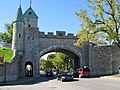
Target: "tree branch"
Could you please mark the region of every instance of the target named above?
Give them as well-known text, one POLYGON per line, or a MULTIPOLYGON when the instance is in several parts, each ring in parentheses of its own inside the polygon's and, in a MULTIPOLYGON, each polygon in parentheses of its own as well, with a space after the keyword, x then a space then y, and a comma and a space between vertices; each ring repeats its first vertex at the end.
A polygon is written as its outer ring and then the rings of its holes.
POLYGON ((108 4, 112 10, 112 14, 110 14, 112 17, 115 23, 115 27, 117 34, 118 32, 117 20, 115 18, 115 11, 111 3, 113 3, 108 0, 106 0, 108 4))
POLYGON ((94 24, 105 24, 105 22, 100 20, 96 20, 94 24))

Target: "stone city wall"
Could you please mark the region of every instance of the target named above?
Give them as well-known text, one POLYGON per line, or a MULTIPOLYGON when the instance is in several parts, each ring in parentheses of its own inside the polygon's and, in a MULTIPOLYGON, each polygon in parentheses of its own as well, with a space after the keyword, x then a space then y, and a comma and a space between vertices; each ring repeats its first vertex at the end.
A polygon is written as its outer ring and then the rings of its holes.
POLYGON ((44 37, 45 38, 49 37, 50 38, 76 38, 76 36, 72 33, 67 33, 67 36, 65 31, 56 31, 56 34, 52 33, 54 32, 49 32, 46 34, 43 32, 39 32, 39 38, 44 37))
POLYGON ((65 33, 64 36, 62 36, 54 35, 50 37, 49 35, 41 36, 40 34, 39 38, 39 42, 38 40, 39 45, 38 48, 39 48, 39 52, 47 48, 54 46, 58 46, 59 45, 64 46, 75 47, 74 44, 77 40, 78 39, 74 36, 70 36, 72 37, 65 36, 65 33))
POLYGON ((89 48, 91 49, 89 49, 91 53, 89 54, 91 54, 89 58, 90 68, 91 66, 92 72, 95 76, 96 75, 105 75, 109 74, 118 73, 118 68, 120 65, 120 48, 115 45, 111 46, 94 46, 89 48))
POLYGON ((6 63, 5 65, 5 63, 0 65, 0 82, 5 82, 5 78, 6 80, 7 81, 13 81, 17 79, 18 79, 19 75, 19 61, 18 56, 15 56, 11 61, 6 63))

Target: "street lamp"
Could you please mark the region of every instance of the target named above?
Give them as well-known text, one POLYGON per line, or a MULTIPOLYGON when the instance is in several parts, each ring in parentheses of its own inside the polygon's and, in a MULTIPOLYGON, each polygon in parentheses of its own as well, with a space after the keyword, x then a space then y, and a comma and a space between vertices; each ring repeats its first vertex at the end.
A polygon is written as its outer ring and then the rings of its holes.
POLYGON ((1 49, 3 50, 3 58, 5 67, 4 70, 5 68, 5 72, 4 75, 5 73, 4 77, 4 81, 6 84, 6 63, 4 55, 4 52, 5 48, 1 49))
POLYGON ((69 58, 69 69, 71 66, 71 61, 70 63, 71 60, 69 58))

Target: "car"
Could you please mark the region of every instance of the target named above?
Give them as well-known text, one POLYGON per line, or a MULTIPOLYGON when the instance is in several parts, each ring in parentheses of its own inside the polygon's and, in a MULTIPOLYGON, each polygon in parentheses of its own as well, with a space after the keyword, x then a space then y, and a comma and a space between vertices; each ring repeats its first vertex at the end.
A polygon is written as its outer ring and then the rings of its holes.
POLYGON ((61 80, 62 75, 63 74, 59 73, 57 75, 57 80, 61 80))
POLYGON ((54 76, 53 71, 46 71, 46 77, 53 77, 54 76))
POLYGON ((91 76, 91 72, 89 68, 88 67, 85 67, 77 69, 78 74, 79 72, 79 77, 90 77, 91 76))
POLYGON ((65 73, 62 73, 61 77, 61 81, 64 81, 73 80, 73 74, 72 74, 68 72, 63 72, 65 73))
POLYGON ((75 71, 73 74, 74 79, 75 78, 79 78, 79 74, 78 71, 75 71))

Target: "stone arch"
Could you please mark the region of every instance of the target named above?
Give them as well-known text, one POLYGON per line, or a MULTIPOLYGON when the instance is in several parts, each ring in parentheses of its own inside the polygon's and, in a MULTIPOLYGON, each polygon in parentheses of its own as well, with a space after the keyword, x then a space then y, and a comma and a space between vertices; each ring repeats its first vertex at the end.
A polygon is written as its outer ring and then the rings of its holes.
POLYGON ((44 55, 51 52, 62 52, 70 56, 70 57, 75 59, 75 61, 74 61, 76 64, 77 65, 75 69, 81 67, 82 67, 82 56, 80 52, 75 49, 75 47, 68 46, 62 45, 55 45, 48 47, 45 49, 44 49, 39 53, 38 58, 39 58, 44 55), (78 67, 78 65, 79 65, 79 66, 78 67))
POLYGON ((25 77, 32 77, 33 75, 33 63, 29 61, 25 63, 25 77))

